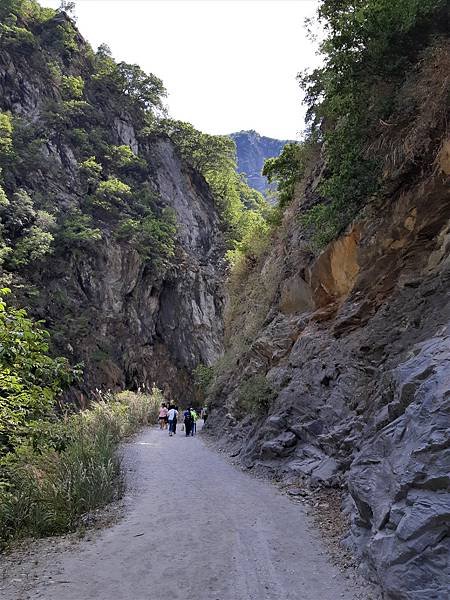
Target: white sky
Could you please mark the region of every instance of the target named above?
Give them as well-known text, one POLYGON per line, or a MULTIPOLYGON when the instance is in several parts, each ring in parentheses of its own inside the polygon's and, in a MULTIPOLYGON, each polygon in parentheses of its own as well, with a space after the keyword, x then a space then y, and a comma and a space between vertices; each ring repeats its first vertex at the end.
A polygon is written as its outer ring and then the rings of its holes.
MULTIPOLYGON (((246 129, 254 129, 263 135, 283 139, 296 139, 303 128, 304 110, 301 104, 301 93, 296 80, 296 73, 319 62, 313 44, 307 39, 303 24, 305 17, 313 17, 318 0, 76 0, 77 24, 83 36, 96 48, 101 43, 107 43, 116 59, 138 64, 147 72, 152 72, 162 79, 168 92, 167 104, 172 117, 190 122, 200 130, 215 134, 223 134, 246 129)), ((40 0, 41 5, 57 8, 59 0, 40 0)))

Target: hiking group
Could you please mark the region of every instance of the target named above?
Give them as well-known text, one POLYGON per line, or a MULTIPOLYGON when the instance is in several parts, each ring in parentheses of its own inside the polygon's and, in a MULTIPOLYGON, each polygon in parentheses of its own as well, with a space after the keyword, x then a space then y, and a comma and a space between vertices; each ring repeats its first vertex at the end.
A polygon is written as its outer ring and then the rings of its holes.
MULTIPOLYGON (((159 421, 160 429, 168 429, 170 437, 177 433, 176 432, 179 414, 178 407, 174 405, 169 405, 169 408, 164 402, 159 409, 159 421)), ((196 410, 190 407, 184 411, 182 415, 185 432, 186 437, 196 435, 197 423, 199 416, 196 410)), ((207 417, 207 407, 202 407, 200 416, 205 424, 207 417)))

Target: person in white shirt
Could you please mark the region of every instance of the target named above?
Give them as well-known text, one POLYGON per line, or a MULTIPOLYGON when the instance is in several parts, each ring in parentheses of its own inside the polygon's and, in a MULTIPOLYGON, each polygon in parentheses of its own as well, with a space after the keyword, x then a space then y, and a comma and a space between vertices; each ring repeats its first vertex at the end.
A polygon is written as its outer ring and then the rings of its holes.
POLYGON ((178 413, 178 412, 172 404, 169 408, 168 414, 169 432, 169 436, 172 436, 175 432, 176 434, 176 424, 178 413))

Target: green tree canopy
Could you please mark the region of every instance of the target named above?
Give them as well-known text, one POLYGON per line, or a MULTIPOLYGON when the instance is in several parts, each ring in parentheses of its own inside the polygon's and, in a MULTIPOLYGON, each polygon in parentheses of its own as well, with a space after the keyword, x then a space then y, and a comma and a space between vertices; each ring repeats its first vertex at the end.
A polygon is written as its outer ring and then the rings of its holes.
POLYGON ((70 369, 67 360, 63 358, 51 358, 48 353, 48 334, 39 324, 32 321, 23 309, 17 309, 7 304, 4 299, 10 290, 2 289, 0 293, 0 455, 14 449, 29 432, 38 420, 49 415, 53 409, 56 400, 63 388, 71 383, 77 372, 70 369))

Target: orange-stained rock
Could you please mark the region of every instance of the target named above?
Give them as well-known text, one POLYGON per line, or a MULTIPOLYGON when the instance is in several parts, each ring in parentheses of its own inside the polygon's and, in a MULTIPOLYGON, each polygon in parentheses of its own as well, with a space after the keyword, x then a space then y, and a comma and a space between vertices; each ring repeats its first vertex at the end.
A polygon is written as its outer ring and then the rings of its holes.
POLYGON ((311 270, 311 287, 313 291, 314 299, 317 307, 321 307, 337 299, 345 299, 353 288, 356 279, 359 272, 358 255, 358 246, 360 235, 360 227, 355 225, 349 233, 331 243, 319 257, 311 270))
POLYGON ((441 150, 438 157, 438 162, 441 169, 446 175, 450 175, 450 137, 443 142, 441 150))

